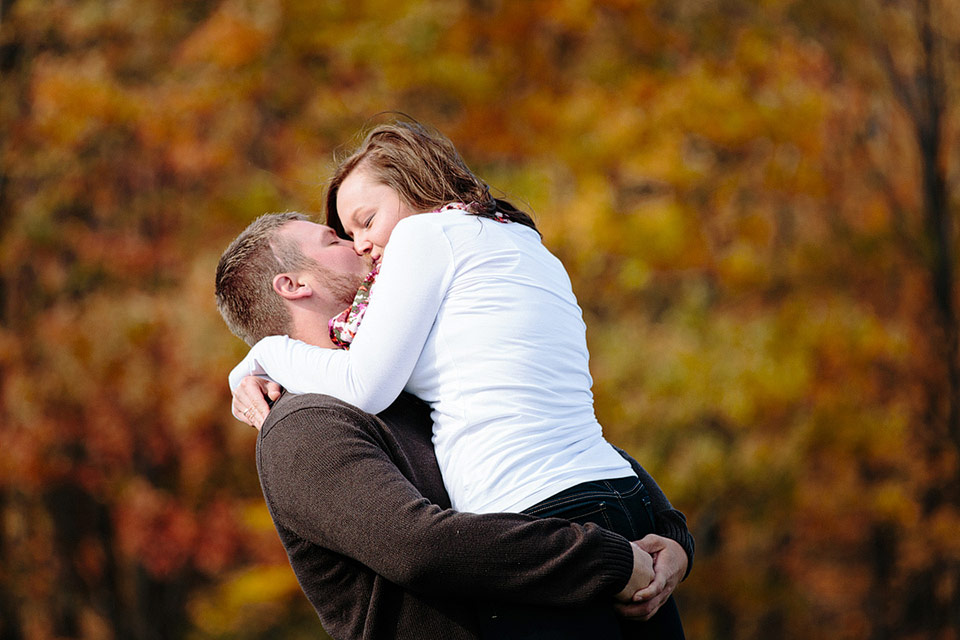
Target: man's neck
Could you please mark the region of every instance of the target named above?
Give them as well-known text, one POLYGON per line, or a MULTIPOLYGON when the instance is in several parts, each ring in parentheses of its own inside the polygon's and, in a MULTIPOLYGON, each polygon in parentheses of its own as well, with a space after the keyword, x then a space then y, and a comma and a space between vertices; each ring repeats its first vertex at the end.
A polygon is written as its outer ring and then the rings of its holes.
POLYGON ((290 332, 290 337, 317 346, 325 348, 337 348, 330 338, 328 322, 329 318, 334 316, 334 312, 327 316, 322 312, 312 309, 300 308, 292 312, 290 332))

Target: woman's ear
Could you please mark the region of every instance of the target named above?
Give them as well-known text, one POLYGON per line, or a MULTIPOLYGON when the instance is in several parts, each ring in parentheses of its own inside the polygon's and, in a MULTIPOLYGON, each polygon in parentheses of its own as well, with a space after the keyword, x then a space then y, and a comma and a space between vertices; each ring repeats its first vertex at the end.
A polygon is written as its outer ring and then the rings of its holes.
POLYGON ((274 291, 283 298, 289 300, 295 300, 311 296, 313 293, 310 285, 302 281, 293 274, 287 273, 282 273, 275 276, 272 283, 274 291))

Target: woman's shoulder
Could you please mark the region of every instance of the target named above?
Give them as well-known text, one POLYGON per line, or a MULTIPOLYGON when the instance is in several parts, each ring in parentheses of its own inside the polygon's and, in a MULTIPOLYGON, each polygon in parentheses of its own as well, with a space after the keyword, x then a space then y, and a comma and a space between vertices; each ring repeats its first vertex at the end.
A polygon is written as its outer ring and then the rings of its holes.
POLYGON ((399 221, 391 233, 390 238, 384 253, 385 264, 389 256, 405 255, 410 259, 418 261, 449 259, 453 244, 450 231, 444 221, 436 217, 440 214, 426 213, 412 215, 399 221))
POLYGON ((449 209, 441 211, 412 215, 400 221, 393 231, 390 242, 415 247, 424 250, 434 243, 440 243, 448 246, 457 253, 465 247, 481 244, 491 243, 526 244, 532 241, 540 244, 540 237, 535 231, 521 224, 512 222, 505 223, 488 218, 481 217, 460 209, 449 209))
POLYGON ((391 235, 391 243, 396 239, 410 239, 428 237, 440 237, 444 235, 444 231, 449 225, 445 215, 440 213, 423 213, 411 215, 402 219, 397 223, 391 235))
POLYGON ((422 213, 409 216, 399 221, 393 231, 391 238, 391 243, 398 232, 400 238, 405 238, 409 241, 418 238, 423 239, 448 237, 452 234, 456 234, 458 230, 476 223, 477 217, 465 211, 457 210, 445 210, 443 211, 422 213))
POLYGON ((411 215, 400 221, 397 226, 403 225, 445 228, 458 225, 471 218, 477 218, 465 210, 457 208, 445 208, 441 210, 411 215))

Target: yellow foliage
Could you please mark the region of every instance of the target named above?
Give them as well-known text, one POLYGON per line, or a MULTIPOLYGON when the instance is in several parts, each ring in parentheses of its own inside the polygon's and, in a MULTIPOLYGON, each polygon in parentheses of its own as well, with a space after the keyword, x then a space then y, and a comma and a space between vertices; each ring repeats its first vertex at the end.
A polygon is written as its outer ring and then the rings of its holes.
POLYGON ((919 516, 917 506, 907 491, 907 488, 898 483, 890 482, 875 488, 873 492, 873 508, 878 518, 889 521, 909 525, 913 524, 919 516))
POLYGON ((222 577, 219 585, 207 593, 198 596, 190 605, 192 620, 202 632, 214 635, 233 634, 267 629, 274 624, 276 616, 282 615, 286 600, 299 597, 299 584, 289 566, 256 566, 222 577))
POLYGON ((695 245, 698 238, 698 230, 692 225, 686 212, 671 201, 640 208, 630 214, 629 224, 625 226, 625 237, 631 241, 627 251, 657 265, 680 263, 684 267, 692 267, 703 266, 696 264, 686 265, 684 258, 697 253, 689 251, 690 246, 695 245))

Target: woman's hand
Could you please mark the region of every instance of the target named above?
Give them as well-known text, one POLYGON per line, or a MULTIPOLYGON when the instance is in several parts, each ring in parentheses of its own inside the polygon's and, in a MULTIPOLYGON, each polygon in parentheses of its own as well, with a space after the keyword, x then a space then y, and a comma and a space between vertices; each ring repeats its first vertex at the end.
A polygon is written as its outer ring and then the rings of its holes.
POLYGON ((269 406, 266 399, 273 401, 277 400, 283 391, 280 385, 275 382, 255 376, 245 376, 234 390, 231 408, 233 415, 239 420, 260 430, 269 412, 269 406))

